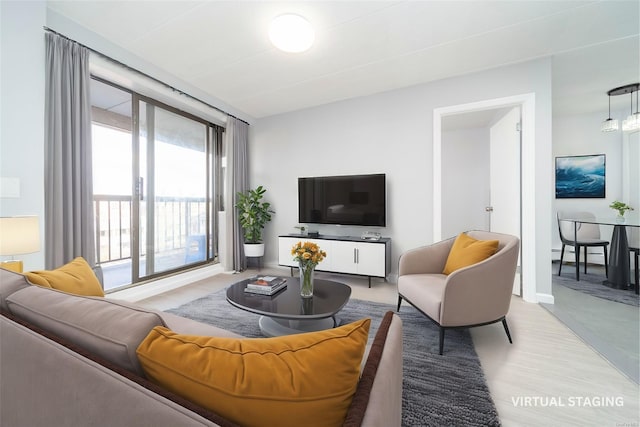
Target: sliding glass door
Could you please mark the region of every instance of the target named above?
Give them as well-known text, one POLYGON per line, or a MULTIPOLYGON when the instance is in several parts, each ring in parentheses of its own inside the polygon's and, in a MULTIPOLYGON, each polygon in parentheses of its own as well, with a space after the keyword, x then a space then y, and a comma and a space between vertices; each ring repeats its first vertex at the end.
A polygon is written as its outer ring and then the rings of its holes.
POLYGON ((198 262, 203 262, 210 258, 212 250, 207 235, 212 210, 208 201, 209 186, 208 173, 208 124, 178 114, 143 100, 138 100, 139 118, 137 153, 138 161, 138 178, 136 187, 137 209, 136 216, 139 224, 137 248, 139 252, 137 276, 141 279, 198 262))
POLYGON ((215 262, 217 258, 216 217, 219 182, 222 129, 206 121, 146 97, 95 80, 92 88, 94 121, 93 134, 94 155, 96 231, 99 260, 103 268, 107 290, 128 285, 201 264, 215 262))

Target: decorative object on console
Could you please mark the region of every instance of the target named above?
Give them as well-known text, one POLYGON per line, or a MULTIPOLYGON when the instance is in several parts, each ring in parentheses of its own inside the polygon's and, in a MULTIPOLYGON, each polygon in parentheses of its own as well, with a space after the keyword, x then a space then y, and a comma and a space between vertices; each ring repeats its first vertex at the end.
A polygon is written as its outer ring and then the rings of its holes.
MULTIPOLYGON (((40 251, 40 243, 39 222, 37 216, 18 216, 14 217, 0 217, 0 255, 7 256, 11 256, 27 254, 40 251)), ((23 270, 23 262, 19 260, 11 260, 2 262, 1 267, 5 269, 21 273, 23 270)))
POLYGON ((270 203, 262 201, 266 189, 259 185, 255 190, 249 190, 245 193, 237 192, 237 202, 236 206, 239 211, 239 216, 240 224, 243 229, 245 238, 245 256, 252 257, 260 257, 264 255, 264 244, 262 241, 262 232, 265 226, 271 219, 271 215, 275 213, 270 207, 270 203))
POLYGON ((632 207, 622 202, 616 200, 609 205, 609 207, 617 211, 618 213, 617 220, 620 222, 624 222, 625 219, 624 216, 627 210, 634 210, 632 207))
POLYGON ((308 234, 308 236, 314 238, 318 238, 320 235, 318 231, 309 231, 308 234))
POLYGON ((326 252, 322 251, 317 244, 310 242, 299 242, 293 246, 291 253, 294 257, 294 260, 299 263, 301 296, 304 298, 313 298, 313 280, 315 267, 327 256, 326 252))
POLYGON ((605 198, 605 154, 597 154, 593 155, 567 156, 556 157, 555 185, 557 199, 570 198, 605 198))
POLYGON ((361 236, 362 239, 365 240, 380 240, 381 236, 381 234, 377 232, 367 231, 365 231, 361 236))
POLYGON ((299 230, 301 235, 305 235, 305 233, 307 229, 305 226, 301 225, 293 227, 299 230))
POLYGON ((603 132, 617 131, 619 129, 618 120, 611 118, 610 97, 621 95, 630 94, 631 107, 629 116, 623 121, 622 128, 623 131, 631 131, 640 129, 640 113, 638 110, 638 92, 640 89, 640 83, 634 83, 612 89, 607 92, 609 99, 609 117, 602 123, 601 130, 603 132), (636 113, 633 112, 633 93, 636 92, 636 113))

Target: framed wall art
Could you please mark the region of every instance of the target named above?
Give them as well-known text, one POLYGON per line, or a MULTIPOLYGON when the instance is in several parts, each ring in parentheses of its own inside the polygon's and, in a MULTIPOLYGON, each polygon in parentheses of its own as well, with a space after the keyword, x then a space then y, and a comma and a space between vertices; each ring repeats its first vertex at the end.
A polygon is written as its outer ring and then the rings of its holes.
POLYGON ((556 157, 555 162, 555 190, 557 199, 574 198, 605 198, 605 154, 595 154, 593 155, 568 156, 556 157))

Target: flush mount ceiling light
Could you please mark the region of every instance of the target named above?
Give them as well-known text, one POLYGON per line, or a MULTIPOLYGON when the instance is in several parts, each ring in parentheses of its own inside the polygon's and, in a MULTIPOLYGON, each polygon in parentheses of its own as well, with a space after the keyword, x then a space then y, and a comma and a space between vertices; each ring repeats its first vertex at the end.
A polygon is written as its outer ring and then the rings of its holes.
POLYGON ((631 108, 630 115, 623 121, 623 125, 622 127, 623 131, 630 131, 640 129, 640 114, 638 111, 638 100, 637 98, 638 94, 636 93, 636 112, 633 114, 633 93, 640 90, 640 83, 634 83, 609 90, 607 94, 609 97, 609 117, 602 124, 601 131, 606 132, 614 131, 618 130, 618 120, 612 119, 610 112, 610 97, 619 95, 630 94, 631 98, 631 108))
POLYGON ((277 17, 272 20, 269 30, 269 38, 273 45, 284 52, 295 53, 303 52, 309 49, 313 44, 315 37, 315 33, 310 23, 304 17, 294 14, 285 14, 277 17))

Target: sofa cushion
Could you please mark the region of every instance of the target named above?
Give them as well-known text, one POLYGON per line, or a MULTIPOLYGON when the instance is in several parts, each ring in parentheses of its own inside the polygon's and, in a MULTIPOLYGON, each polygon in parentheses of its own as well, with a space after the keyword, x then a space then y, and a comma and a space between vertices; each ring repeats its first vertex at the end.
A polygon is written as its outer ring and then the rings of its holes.
POLYGON ((484 260, 495 254, 498 248, 499 240, 477 240, 462 232, 456 239, 450 251, 444 268, 443 273, 447 275, 452 273, 456 270, 475 264, 484 260))
POLYGON ((31 283, 44 287, 51 288, 78 295, 93 296, 104 296, 104 292, 100 283, 93 270, 82 257, 77 257, 72 261, 54 270, 46 270, 27 272, 26 275, 31 283))
POLYGON ((233 338, 181 335, 161 327, 155 327, 138 348, 138 356, 147 376, 160 385, 243 426, 320 426, 325 427, 342 425, 358 383, 361 361, 367 341, 370 319, 364 319, 341 327, 323 331, 271 338, 233 338))
POLYGON ((30 286, 13 293, 7 299, 7 305, 11 313, 41 328, 70 341, 83 348, 94 353, 123 368, 140 375, 144 375, 136 354, 136 349, 153 327, 166 325, 157 313, 130 305, 103 298, 78 296, 36 286, 30 286))
POLYGON ((5 310, 9 310, 5 300, 8 296, 21 289, 31 286, 24 275, 15 272, 0 268, 0 309, 5 310))

